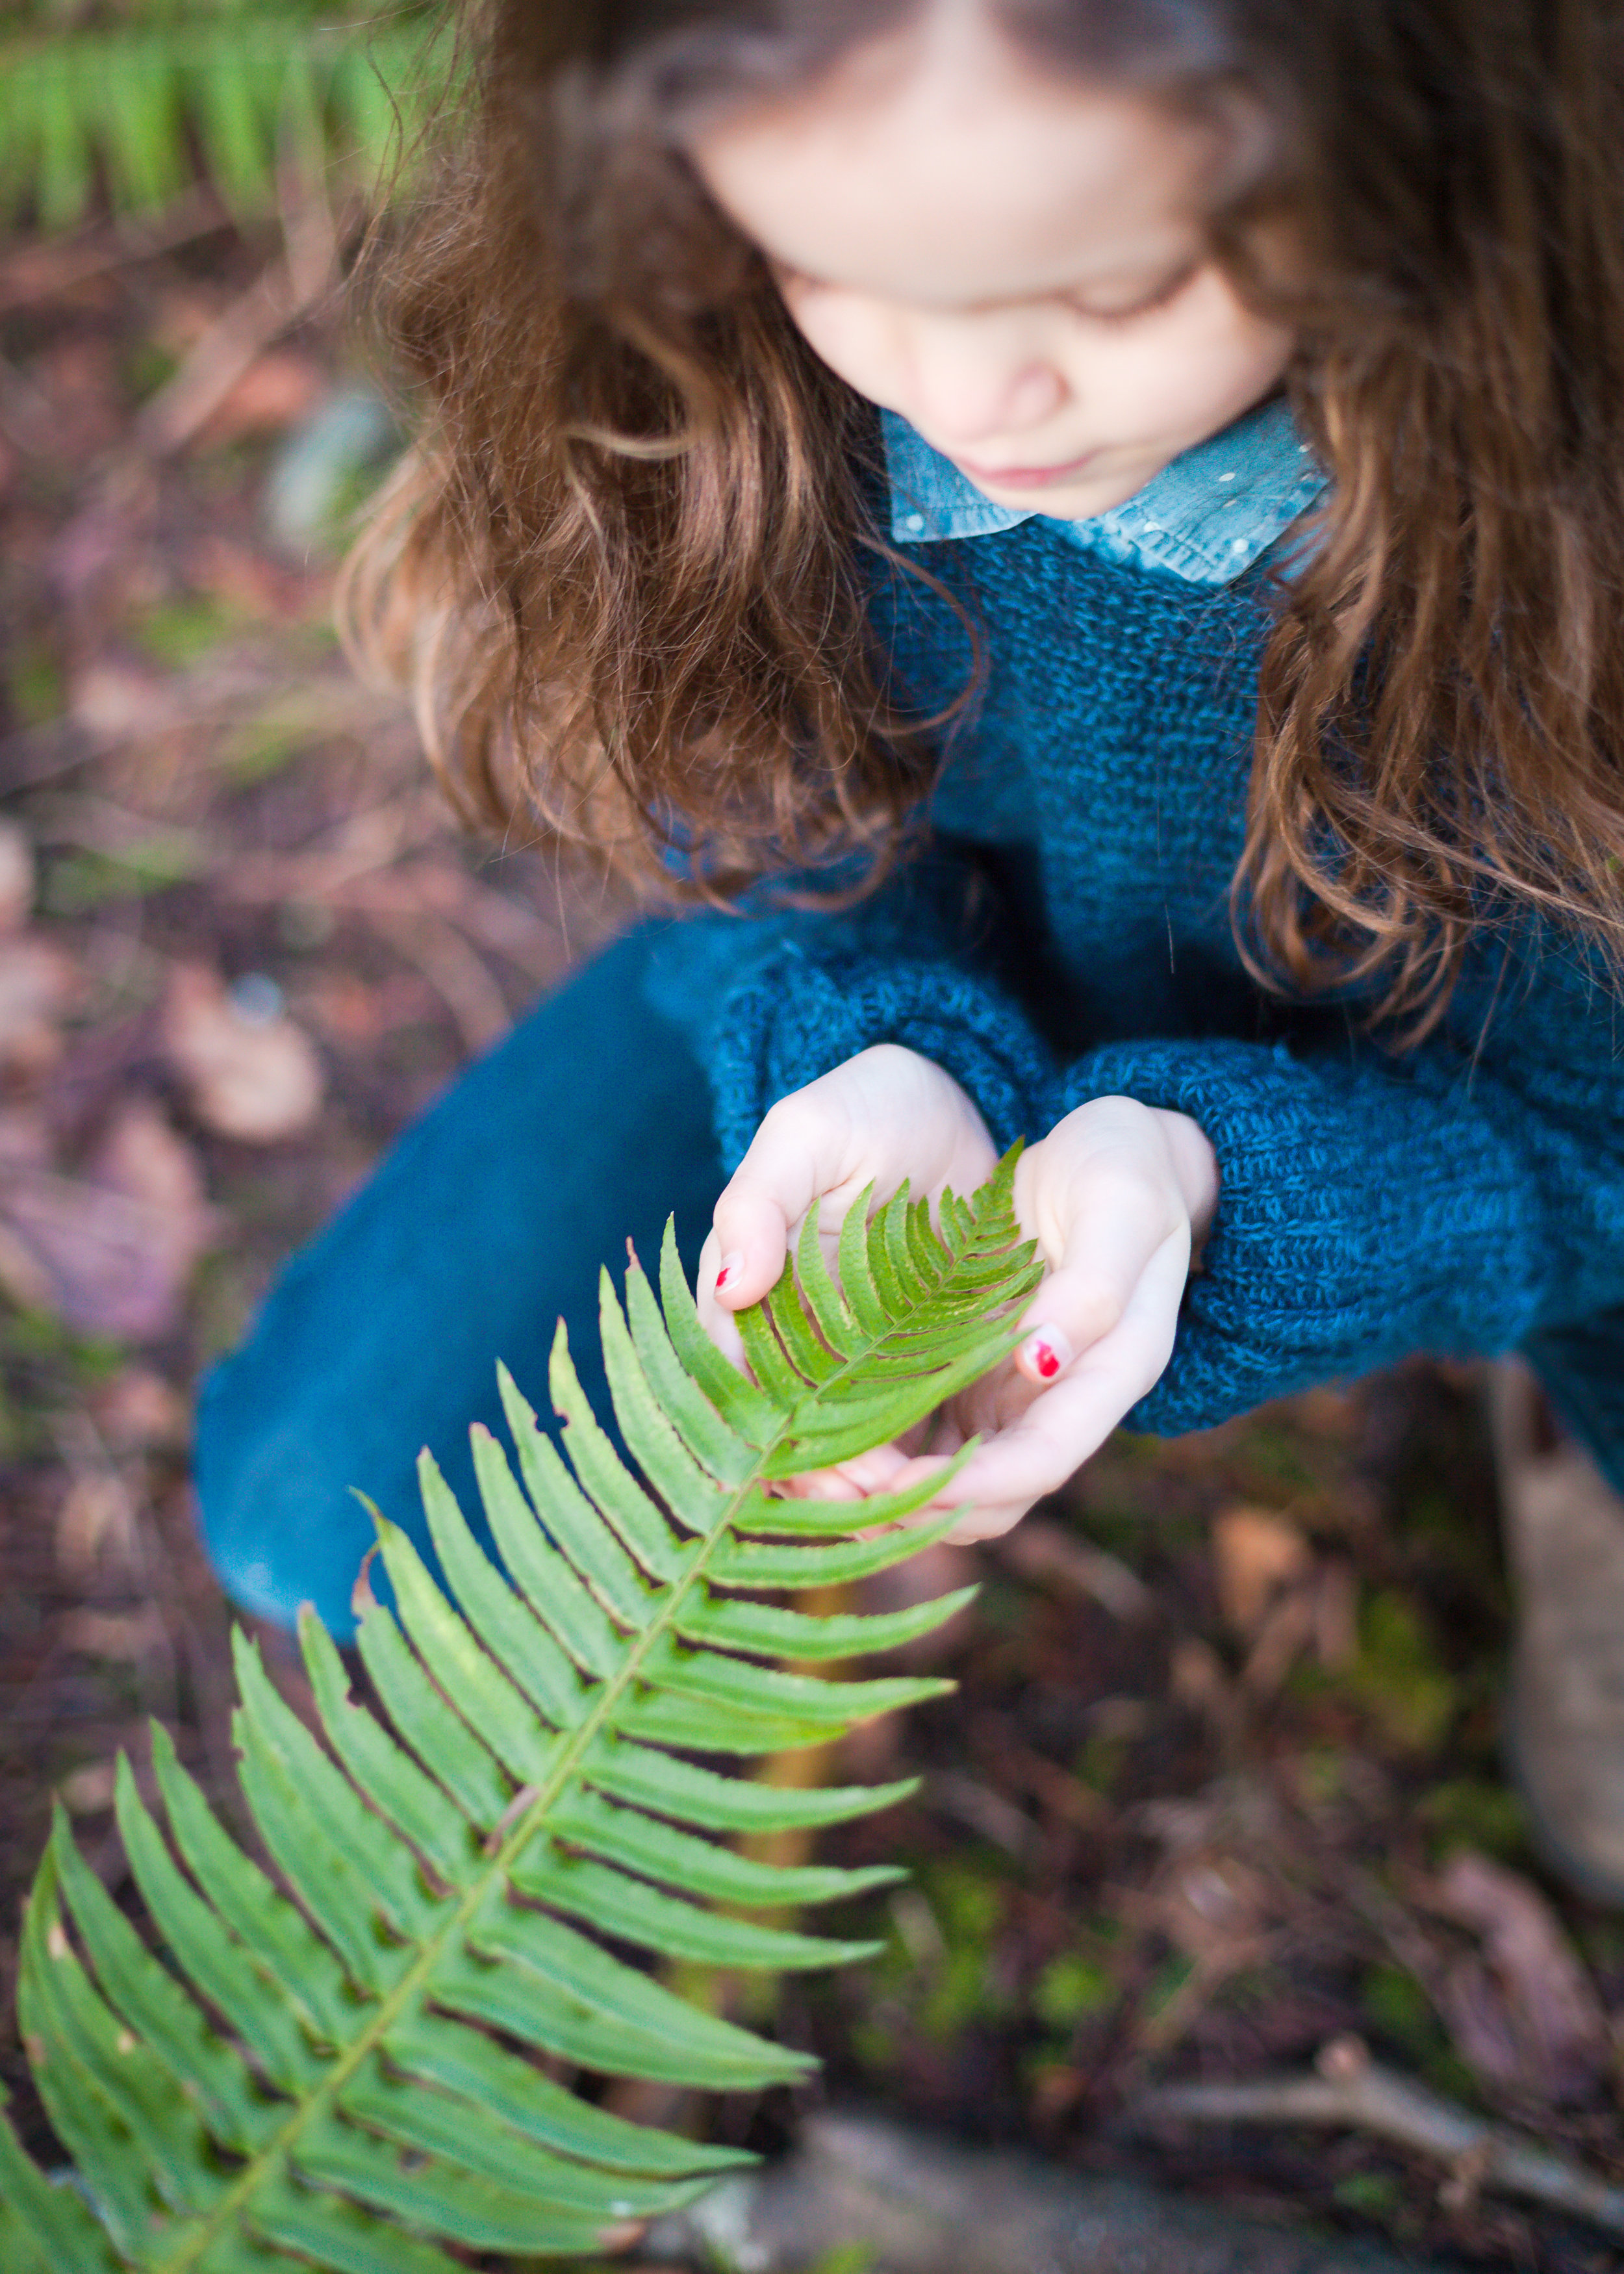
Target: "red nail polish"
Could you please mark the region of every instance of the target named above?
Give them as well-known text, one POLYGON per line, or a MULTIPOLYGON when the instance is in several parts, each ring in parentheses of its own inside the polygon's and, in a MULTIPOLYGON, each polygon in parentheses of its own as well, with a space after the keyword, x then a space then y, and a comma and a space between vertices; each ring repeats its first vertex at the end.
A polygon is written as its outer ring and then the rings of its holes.
POLYGON ((724 1287, 733 1276, 733 1266, 724 1264, 719 1269, 714 1284, 718 1291, 724 1287))
POLYGON ((1036 1371, 1043 1380, 1053 1380, 1061 1370, 1061 1359, 1048 1342, 1038 1342, 1032 1348, 1032 1359, 1036 1371))

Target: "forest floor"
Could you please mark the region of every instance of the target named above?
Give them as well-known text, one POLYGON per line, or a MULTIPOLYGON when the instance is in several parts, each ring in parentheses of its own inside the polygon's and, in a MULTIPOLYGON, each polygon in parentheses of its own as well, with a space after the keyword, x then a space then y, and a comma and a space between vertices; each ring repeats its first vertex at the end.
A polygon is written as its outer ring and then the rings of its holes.
MULTIPOLYGON (((399 705, 356 685, 328 627, 334 549, 312 524, 309 485, 350 497, 368 416, 335 316, 243 342, 259 252, 202 216, 169 245, 101 235, 0 252, 0 2076, 37 2153, 52 2154, 10 2016, 19 1909, 58 1796, 90 1858, 117 1888, 123 1869, 109 1810, 115 1756, 161 1716, 209 1791, 230 1806, 229 1615, 193 1537, 187 1478, 188 1401, 199 1371, 242 1331, 278 1261, 351 1191, 392 1135, 605 932, 605 918, 530 854, 491 855, 452 823, 399 705)), ((778 2026, 824 2057, 820 2093, 1098 2171, 1132 2171, 1218 2202, 1383 2236, 1420 2256, 1552 2274, 1624 2265, 1594 2228, 1494 2193, 1482 2174, 1350 2131, 1148 2121, 1146 2095, 1178 2080, 1242 2079, 1364 2057, 1623 2182, 1624 1919, 1577 1902, 1540 1871, 1498 1759, 1508 1615, 1478 1382, 1466 1370, 1417 1365, 1177 1442, 1115 1439, 1067 1493, 985 1555, 938 1553, 986 1584, 932 1660, 958 1677, 957 1694, 851 1740, 845 1771, 923 1777, 916 1799, 825 1844, 831 1858, 909 1862, 912 1884, 839 1924, 886 1945, 871 1964, 784 1989, 778 2026)), ((756 2145, 793 2135, 789 2097, 713 2107, 706 2121, 756 2145)))

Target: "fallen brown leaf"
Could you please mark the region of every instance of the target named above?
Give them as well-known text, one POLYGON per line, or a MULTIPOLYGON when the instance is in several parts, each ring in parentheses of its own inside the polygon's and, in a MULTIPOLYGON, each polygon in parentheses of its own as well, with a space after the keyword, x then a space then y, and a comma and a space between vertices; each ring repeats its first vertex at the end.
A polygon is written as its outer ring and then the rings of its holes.
POLYGON ((85 1470, 73 1479, 57 1517, 54 1533, 57 1567, 71 1577, 81 1580, 88 1577, 107 1551, 121 1567, 129 1568, 134 1561, 136 1513, 129 1488, 115 1469, 85 1470))
POLYGON ((1282 1517, 1266 1510, 1241 1505, 1222 1510, 1213 1520, 1212 1535, 1220 1607, 1227 1623, 1241 1636, 1251 1636, 1259 1629, 1275 1596, 1308 1576, 1312 1553, 1300 1531, 1282 1517))
POLYGON ((272 350, 251 364, 225 395, 200 431, 200 440, 213 448, 249 433, 282 431, 309 412, 323 386, 321 372, 311 358, 289 350, 272 350))
POLYGON ((117 1788, 117 1762, 111 1760, 87 1764, 66 1775, 58 1788, 64 1804, 73 1815, 88 1815, 101 1812, 112 1807, 117 1788))
POLYGON ((320 1061, 306 1032, 284 1013, 259 1020, 243 1016, 219 975, 200 965, 183 965, 172 972, 162 1021, 162 1042, 169 1062, 186 1086, 190 1104, 206 1128, 246 1143, 274 1143, 310 1127, 320 1110, 325 1086, 320 1061))
POLYGON ((33 908, 34 891, 34 868, 32 844, 27 833, 17 823, 0 819, 0 936, 20 930, 33 908))
POLYGON ((134 1364, 124 1368, 92 1397, 91 1410, 96 1427, 109 1445, 118 1449, 173 1449, 184 1445, 187 1437, 188 1411, 185 1400, 169 1382, 149 1367, 134 1364))
POLYGON ((32 1278, 30 1299, 50 1310, 77 1332, 140 1342, 158 1338, 176 1323, 187 1279, 215 1230, 195 1154, 149 1102, 135 1101, 120 1112, 86 1178, 74 1179, 38 1166, 13 1169, 0 1192, 0 1269, 11 1252, 32 1278))
POLYGON ((139 1611, 113 1613, 81 1608, 71 1613, 63 1623, 62 1638, 66 1647, 89 1656, 115 1660, 136 1661, 165 1639, 163 1623, 154 1606, 148 1605, 139 1611))
POLYGON ((70 959, 53 945, 26 934, 0 938, 0 1064, 26 1073, 43 1071, 57 1056, 60 1046, 58 1025, 79 992, 79 974, 70 959))
POLYGON ((1440 2000, 1459 2052, 1486 2081, 1518 2087, 1538 2098, 1567 2104, 1590 2098, 1611 2067, 1610 2031, 1597 1994, 1549 1904, 1530 1880, 1473 1851, 1454 1856, 1431 1892, 1432 1907, 1479 1936, 1483 1955, 1458 1961, 1440 1986, 1440 2000))

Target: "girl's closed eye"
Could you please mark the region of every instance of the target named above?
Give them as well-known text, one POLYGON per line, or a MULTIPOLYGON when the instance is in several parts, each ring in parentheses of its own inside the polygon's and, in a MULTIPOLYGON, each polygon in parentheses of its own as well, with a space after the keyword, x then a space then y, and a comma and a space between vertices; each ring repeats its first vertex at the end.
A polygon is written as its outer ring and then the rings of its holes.
POLYGON ((1151 287, 1117 303, 1100 302, 1083 290, 1064 295, 1064 305, 1092 322, 1109 327, 1128 325, 1171 306, 1196 280, 1208 264, 1200 257, 1185 262, 1151 287))

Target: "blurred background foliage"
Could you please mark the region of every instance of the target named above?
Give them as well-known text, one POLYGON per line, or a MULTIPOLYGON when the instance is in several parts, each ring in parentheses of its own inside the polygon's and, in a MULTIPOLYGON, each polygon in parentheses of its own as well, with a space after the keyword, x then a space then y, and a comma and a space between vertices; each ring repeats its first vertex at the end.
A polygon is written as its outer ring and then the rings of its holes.
POLYGON ((327 0, 92 0, 88 6, 53 0, 14 0, 0 8, 0 230, 29 225, 49 233, 73 228, 99 209, 133 218, 160 214, 190 191, 207 187, 239 221, 276 209, 280 177, 290 163, 306 178, 319 172, 331 187, 372 192, 411 141, 426 102, 445 79, 450 45, 444 7, 422 0, 385 12, 346 11, 327 0))

